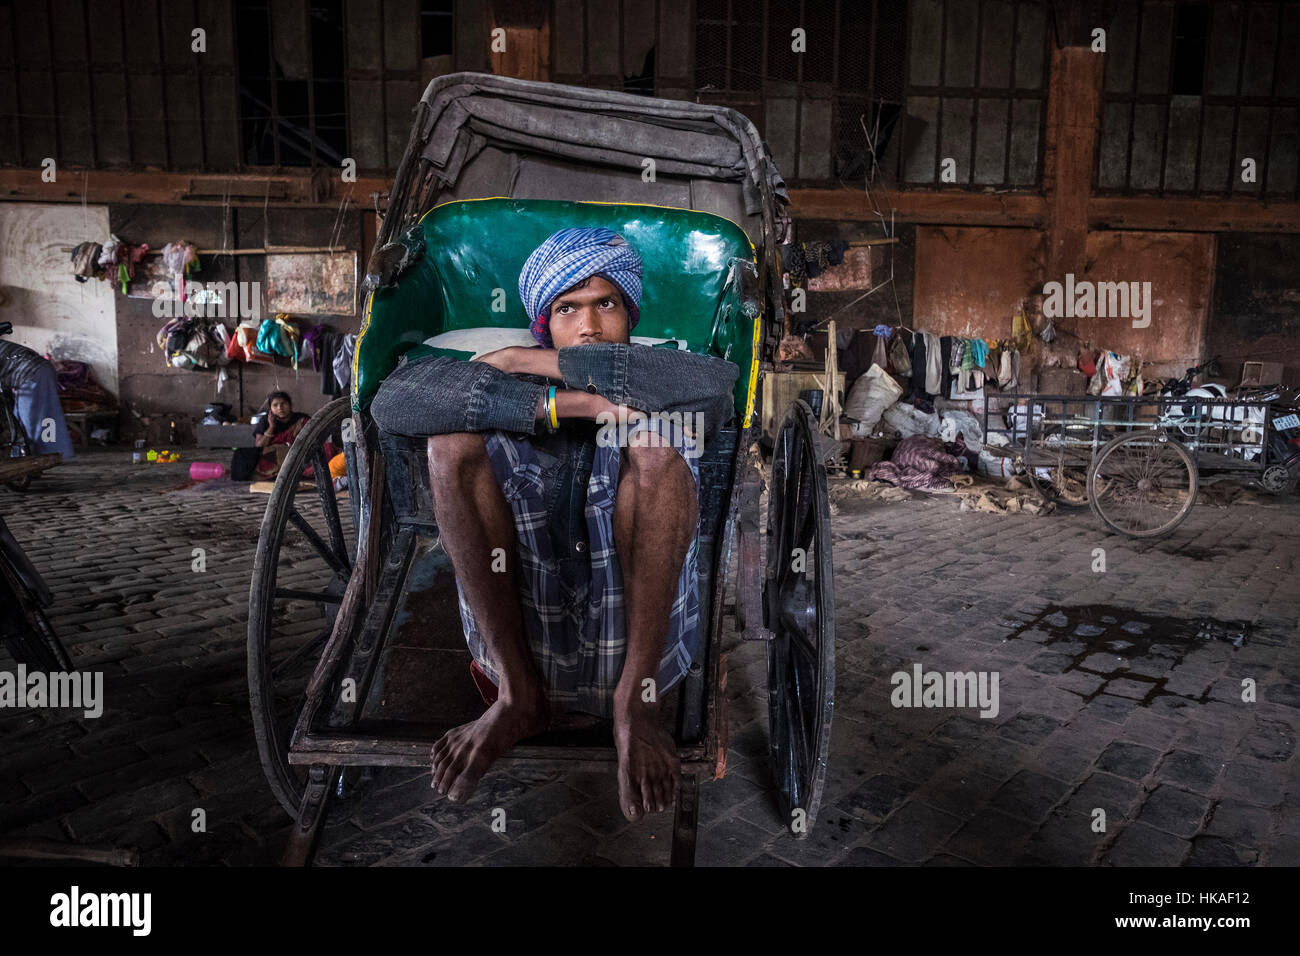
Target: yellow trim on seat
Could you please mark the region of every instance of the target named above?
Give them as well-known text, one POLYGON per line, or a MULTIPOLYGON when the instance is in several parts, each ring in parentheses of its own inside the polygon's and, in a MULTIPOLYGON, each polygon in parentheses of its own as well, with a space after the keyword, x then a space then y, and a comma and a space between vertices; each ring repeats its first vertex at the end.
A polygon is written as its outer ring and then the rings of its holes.
POLYGON ((487 201, 499 199, 509 200, 513 197, 497 196, 491 197, 481 197, 466 199, 449 200, 438 204, 426 211, 417 221, 417 225, 422 224, 425 218, 435 210, 444 206, 458 203, 482 201, 487 201))
POLYGON ((743 428, 748 429, 751 424, 754 410, 759 366, 759 350, 760 346, 762 311, 754 319, 753 343, 751 352, 752 358, 747 390, 746 405, 743 422, 743 428))
POLYGON ((359 359, 362 341, 368 331, 371 319, 371 309, 373 301, 374 291, 367 294, 363 320, 354 347, 354 354, 352 364, 352 379, 350 389, 350 405, 355 409, 355 402, 357 394, 359 377, 359 359))

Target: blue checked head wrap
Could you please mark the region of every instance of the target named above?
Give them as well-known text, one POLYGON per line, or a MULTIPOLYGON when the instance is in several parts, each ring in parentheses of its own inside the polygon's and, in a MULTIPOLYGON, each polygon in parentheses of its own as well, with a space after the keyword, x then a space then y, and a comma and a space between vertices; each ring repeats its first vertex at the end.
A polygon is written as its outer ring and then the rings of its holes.
POLYGON ((561 294, 584 280, 598 275, 607 279, 621 291, 629 313, 629 331, 639 322, 639 302, 641 297, 643 268, 641 257, 622 236, 605 227, 571 228, 558 231, 545 240, 526 260, 519 278, 519 293, 530 319, 530 330, 535 339, 544 347, 552 347, 549 325, 551 303, 561 294))

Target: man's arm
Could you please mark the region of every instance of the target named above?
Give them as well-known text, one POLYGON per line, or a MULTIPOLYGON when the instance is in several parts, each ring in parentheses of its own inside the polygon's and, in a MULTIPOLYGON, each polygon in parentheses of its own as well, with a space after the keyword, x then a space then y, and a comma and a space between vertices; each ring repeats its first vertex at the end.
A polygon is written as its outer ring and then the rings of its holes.
POLYGON ((731 362, 684 351, 621 343, 604 343, 553 350, 520 348, 503 349, 484 358, 509 372, 562 379, 567 387, 603 396, 611 403, 646 412, 704 412, 711 432, 731 416, 732 392, 739 371, 731 362))
POLYGON ((545 386, 524 381, 484 363, 467 362, 445 356, 436 356, 403 365, 384 380, 369 410, 381 429, 393 433, 416 437, 459 432, 477 432, 495 430, 532 434, 535 430, 537 408, 545 393, 545 386))
MULTIPOLYGON (((383 382, 369 410, 381 430, 414 437, 460 432, 505 431, 535 435, 539 421, 545 414, 546 385, 525 381, 514 376, 533 372, 515 371, 510 374, 487 362, 467 362, 440 355, 404 365, 383 382)), ((601 395, 562 389, 556 394, 557 417, 593 419, 615 407, 601 395)))

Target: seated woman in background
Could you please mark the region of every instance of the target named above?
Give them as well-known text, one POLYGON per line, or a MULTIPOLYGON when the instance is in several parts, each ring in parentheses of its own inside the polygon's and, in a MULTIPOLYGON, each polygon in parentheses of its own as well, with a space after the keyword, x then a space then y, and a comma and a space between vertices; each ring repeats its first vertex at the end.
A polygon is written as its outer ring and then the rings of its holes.
POLYGON ((263 409, 267 416, 254 428, 255 444, 262 452, 255 470, 255 479, 260 480, 274 480, 278 474, 289 448, 309 419, 307 414, 293 411, 291 398, 285 391, 272 391, 263 409))
POLYGON ((65 461, 74 458, 74 448, 65 421, 59 398, 56 372, 51 362, 32 349, 0 338, 0 386, 12 388, 14 397, 14 411, 32 443, 35 454, 60 453, 65 461))

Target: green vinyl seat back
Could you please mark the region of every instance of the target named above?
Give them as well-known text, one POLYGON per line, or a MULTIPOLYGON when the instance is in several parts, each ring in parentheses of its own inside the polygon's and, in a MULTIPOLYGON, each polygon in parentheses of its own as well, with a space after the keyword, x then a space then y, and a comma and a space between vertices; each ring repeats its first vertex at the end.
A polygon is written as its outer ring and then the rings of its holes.
POLYGON ((746 277, 754 274, 755 252, 743 229, 723 217, 700 211, 646 205, 498 198, 449 202, 431 209, 401 240, 414 257, 393 286, 376 290, 370 297, 355 353, 352 404, 357 411, 367 409, 383 379, 396 368, 400 356, 440 333, 476 327, 528 328, 529 320, 518 294, 518 276, 526 259, 549 235, 563 228, 604 226, 622 235, 641 256, 644 264, 640 318, 632 335, 681 340, 690 351, 724 358, 740 368, 735 391, 735 409, 742 415, 750 414, 755 377, 758 307, 746 277))

